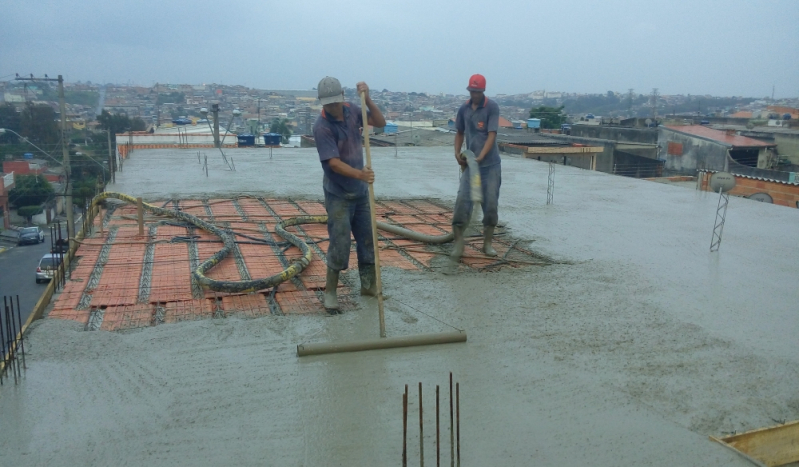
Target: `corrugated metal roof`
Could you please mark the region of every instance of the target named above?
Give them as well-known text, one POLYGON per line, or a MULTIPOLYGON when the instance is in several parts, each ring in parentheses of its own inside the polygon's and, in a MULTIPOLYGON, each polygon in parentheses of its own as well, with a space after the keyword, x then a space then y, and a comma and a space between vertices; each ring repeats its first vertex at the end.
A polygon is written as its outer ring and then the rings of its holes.
POLYGON ((723 131, 717 130, 700 125, 687 125, 683 126, 665 126, 666 129, 718 142, 728 146, 739 147, 773 147, 777 145, 773 143, 768 143, 752 138, 736 135, 729 135, 723 131))

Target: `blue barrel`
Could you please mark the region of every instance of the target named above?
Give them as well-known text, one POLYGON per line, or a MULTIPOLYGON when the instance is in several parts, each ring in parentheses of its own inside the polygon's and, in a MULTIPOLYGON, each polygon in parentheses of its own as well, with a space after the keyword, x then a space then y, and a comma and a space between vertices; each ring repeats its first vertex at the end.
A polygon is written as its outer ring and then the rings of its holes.
POLYGON ((264 143, 267 146, 279 146, 283 137, 279 134, 275 133, 263 133, 264 143))
POLYGON ((251 134, 241 134, 237 136, 238 141, 238 145, 239 147, 246 146, 254 146, 255 144, 255 136, 251 134))
POLYGON ((24 159, 28 160, 33 159, 33 154, 31 153, 24 153, 23 156, 24 159))

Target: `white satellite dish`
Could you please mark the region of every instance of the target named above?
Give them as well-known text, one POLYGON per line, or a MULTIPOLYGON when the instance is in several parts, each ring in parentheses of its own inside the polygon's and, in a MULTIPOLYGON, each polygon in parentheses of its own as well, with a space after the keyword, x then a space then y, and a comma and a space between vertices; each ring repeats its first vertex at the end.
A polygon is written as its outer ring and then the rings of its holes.
POLYGON ((711 176, 710 183, 710 187, 713 192, 719 192, 719 190, 726 193, 734 188, 736 183, 735 178, 732 174, 725 172, 717 172, 711 176))

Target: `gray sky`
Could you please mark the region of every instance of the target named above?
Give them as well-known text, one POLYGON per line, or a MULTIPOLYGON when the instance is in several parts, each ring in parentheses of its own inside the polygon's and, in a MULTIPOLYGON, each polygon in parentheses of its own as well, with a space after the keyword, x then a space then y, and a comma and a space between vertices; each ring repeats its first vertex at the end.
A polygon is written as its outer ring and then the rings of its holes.
POLYGON ((768 96, 776 85, 776 97, 799 97, 799 3, 795 0, 646 1, 584 0, 539 1, 409 0, 390 1, 322 0, 159 1, 147 0, 50 0, 34 1, 0 0, 0 79, 7 80, 15 74, 62 75, 69 81, 131 83, 150 86, 156 83, 210 83, 237 84, 266 89, 311 89, 325 75, 337 76, 348 87, 363 79, 374 88, 402 91, 462 93, 472 72, 487 76, 487 94, 511 94, 543 89, 552 91, 597 92, 634 90, 647 93, 656 86, 662 94, 694 94, 768 96))

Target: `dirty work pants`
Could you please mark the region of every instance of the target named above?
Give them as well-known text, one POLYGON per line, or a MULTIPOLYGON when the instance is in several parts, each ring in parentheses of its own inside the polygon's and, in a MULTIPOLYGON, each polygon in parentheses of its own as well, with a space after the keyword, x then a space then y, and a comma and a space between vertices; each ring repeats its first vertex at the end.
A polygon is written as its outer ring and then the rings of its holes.
POLYGON ((351 242, 351 235, 355 237, 357 257, 359 265, 375 264, 370 211, 368 194, 351 200, 334 195, 325 190, 325 205, 328 216, 328 221, 327 225, 329 238, 329 245, 327 255, 327 264, 329 268, 338 271, 347 269, 350 256, 351 242))
MULTIPOLYGON (((483 225, 486 226, 496 227, 498 220, 498 201, 501 182, 501 164, 495 164, 490 166, 480 168, 482 195, 483 200, 481 204, 483 213, 483 225)), ((453 215, 452 226, 465 229, 468 225, 473 207, 471 198, 470 175, 468 167, 461 175, 459 189, 453 215)))

